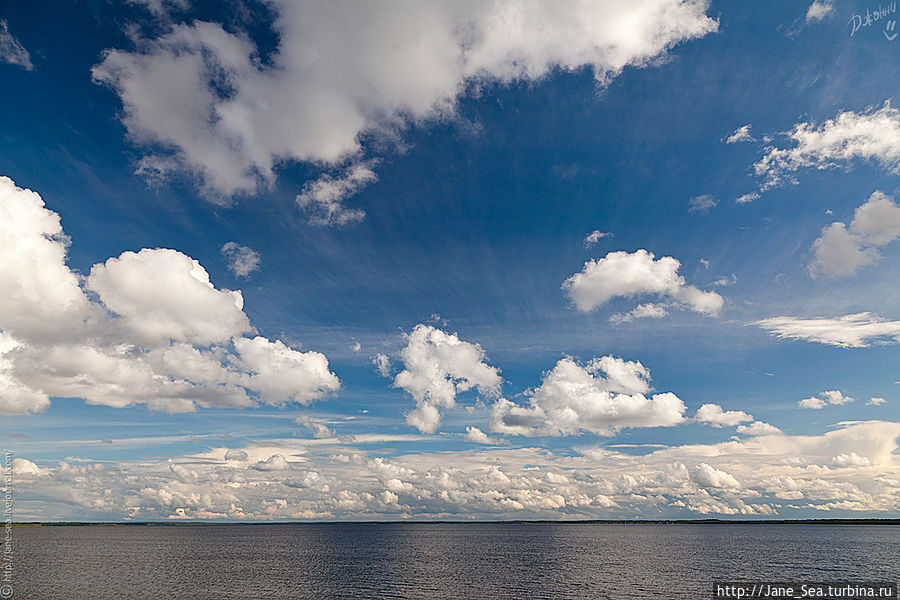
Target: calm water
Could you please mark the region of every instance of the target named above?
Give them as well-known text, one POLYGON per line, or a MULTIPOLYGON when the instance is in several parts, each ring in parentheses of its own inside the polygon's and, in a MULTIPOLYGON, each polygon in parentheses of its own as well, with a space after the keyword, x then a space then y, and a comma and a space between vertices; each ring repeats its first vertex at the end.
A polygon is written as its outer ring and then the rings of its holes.
POLYGON ((53 599, 196 599, 417 598, 440 599, 500 598, 645 599, 655 596, 667 599, 710 598, 712 580, 896 580, 900 574, 900 526, 756 525, 516 524, 329 524, 313 525, 66 527, 15 528, 13 532, 16 556, 14 598, 53 599))

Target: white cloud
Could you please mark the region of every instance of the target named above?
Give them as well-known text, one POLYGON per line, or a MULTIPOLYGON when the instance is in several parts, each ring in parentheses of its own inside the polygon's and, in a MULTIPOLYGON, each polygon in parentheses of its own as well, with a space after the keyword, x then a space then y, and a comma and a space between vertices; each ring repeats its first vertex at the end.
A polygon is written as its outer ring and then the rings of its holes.
POLYGON ((586 235, 583 241, 584 248, 589 248, 598 243, 602 239, 607 237, 611 237, 613 234, 609 232, 602 232, 598 230, 594 230, 586 235))
POLYGON ((194 411, 197 406, 242 407, 259 401, 276 404, 293 401, 305 404, 338 390, 339 381, 328 369, 327 358, 316 352, 301 352, 262 337, 248 338, 243 335, 253 330, 244 312, 241 292, 214 288, 205 269, 190 257, 171 249, 147 249, 126 253, 93 266, 88 277, 80 277, 66 266, 66 239, 57 214, 45 208, 39 194, 16 187, 7 177, 0 180, 0 414, 23 414, 46 409, 50 397, 82 398, 89 403, 120 407, 141 403, 153 409, 172 413, 194 411))
POLYGON ((657 260, 653 254, 642 248, 633 253, 621 251, 608 253, 604 258, 587 261, 582 271, 568 278, 561 287, 578 309, 584 312, 594 310, 616 297, 631 297, 641 295, 654 295, 670 298, 696 312, 711 316, 718 315, 724 303, 722 297, 713 292, 705 292, 687 284, 678 273, 680 262, 672 257, 662 257, 657 260))
POLYGON ((742 142, 752 142, 756 140, 750 135, 751 124, 747 124, 738 128, 724 140, 726 144, 732 144, 742 142))
POLYGON ((689 202, 689 212, 696 212, 705 213, 718 204, 718 200, 713 196, 709 194, 703 194, 691 198, 689 202))
POLYGON ((752 323, 770 332, 779 338, 801 340, 848 348, 861 348, 869 346, 871 342, 886 343, 891 339, 900 342, 900 321, 888 321, 868 312, 864 312, 833 318, 804 318, 781 316, 766 319, 752 323))
POLYGON ((190 0, 126 0, 130 4, 142 6, 156 17, 166 17, 175 11, 185 10, 189 8, 190 4, 190 0))
POLYGON ((757 192, 752 192, 741 195, 734 201, 738 204, 745 204, 750 203, 758 199, 761 195, 757 192))
POLYGON ((762 190, 794 181, 793 173, 805 168, 828 169, 848 164, 854 160, 871 160, 893 173, 900 173, 900 112, 887 101, 880 109, 871 108, 859 113, 851 111, 841 112, 833 119, 826 120, 821 126, 805 122, 797 123, 787 135, 794 144, 791 148, 768 147, 765 154, 754 166, 756 174, 765 178, 762 190))
POLYGON ((377 371, 381 377, 389 377, 391 372, 390 360, 387 355, 380 353, 372 357, 372 362, 376 367, 377 371))
MULTIPOLYGON (((148 148, 155 165, 170 169, 166 159, 176 157, 178 166, 198 175, 206 192, 219 197, 250 193, 274 181, 276 165, 289 161, 308 161, 335 167, 360 154, 362 136, 402 130, 408 123, 454 115, 457 96, 477 85, 539 79, 556 69, 569 72, 588 66, 602 86, 627 68, 653 65, 676 44, 717 31, 718 23, 706 15, 707 1, 651 0, 597 4, 571 1, 549 5, 531 0, 476 2, 443 1, 394 5, 349 2, 305 3, 276 0, 270 4, 279 43, 273 55, 263 62, 254 43, 242 32, 228 32, 218 23, 175 24, 156 39, 138 39, 134 51, 111 49, 93 70, 94 80, 115 90, 124 105, 123 120, 131 140, 148 148)), ((355 219, 358 212, 326 203, 321 219, 355 219)))
POLYGON ((805 17, 806 23, 818 22, 830 17, 834 14, 834 0, 816 0, 808 7, 805 17))
POLYGON ((323 226, 342 226, 365 219, 365 211, 358 209, 348 209, 342 204, 345 199, 357 193, 365 186, 377 180, 377 176, 372 169, 373 161, 351 164, 340 177, 333 177, 325 173, 316 180, 305 184, 301 193, 296 198, 297 204, 309 214, 309 224, 323 226))
POLYGON ((0 20, 0 62, 4 62, 10 64, 20 66, 31 72, 34 68, 29 53, 15 37, 10 32, 6 20, 0 20))
POLYGON ((869 401, 865 404, 869 405, 878 406, 883 405, 887 402, 886 401, 883 397, 871 397, 869 401))
POLYGON ((250 373, 250 388, 258 392, 261 400, 270 404, 280 404, 290 401, 306 404, 337 391, 340 386, 338 378, 329 371, 328 361, 324 355, 315 351, 300 352, 289 347, 279 340, 273 342, 261 336, 253 338, 235 338, 233 342, 243 368, 250 373))
POLYGON ((694 419, 696 421, 709 423, 715 427, 720 427, 727 426, 731 427, 747 421, 753 421, 753 417, 744 411, 724 411, 721 406, 714 404, 704 404, 696 412, 694 419))
POLYGON ((900 490, 900 456, 897 452, 900 423, 875 421, 843 423, 821 435, 752 435, 719 443, 670 446, 639 455, 596 446, 558 452, 538 447, 482 446, 456 451, 404 447, 393 443, 388 457, 377 451, 342 445, 339 440, 291 439, 261 440, 240 449, 214 448, 200 455, 122 462, 115 464, 62 461, 55 464, 23 464, 16 478, 18 494, 32 498, 28 509, 42 519, 58 518, 61 513, 83 520, 160 520, 179 512, 189 518, 254 521, 271 520, 343 519, 352 520, 481 516, 491 518, 620 518, 704 515, 780 515, 785 518, 807 516, 810 509, 829 511, 836 516, 851 516, 861 510, 894 515, 900 490))
POLYGON ((733 273, 729 276, 724 276, 712 282, 710 285, 720 287, 725 287, 736 284, 738 280, 736 275, 733 273))
POLYGON ((260 255, 257 251, 245 246, 240 245, 235 242, 228 242, 222 246, 221 251, 226 260, 228 269, 237 277, 247 277, 252 273, 258 270, 261 260, 260 255))
POLYGON ((739 425, 736 430, 739 434, 754 436, 759 436, 780 434, 784 433, 780 429, 768 423, 759 421, 755 421, 747 425, 739 425))
POLYGON ((418 324, 407 337, 407 344, 401 352, 404 369, 394 378, 394 385, 408 392, 416 400, 416 408, 407 415, 407 423, 426 433, 435 433, 441 419, 440 408, 454 408, 456 394, 476 388, 482 395, 497 395, 502 381, 498 369, 487 364, 485 352, 480 345, 460 340, 456 334, 450 334, 428 325, 418 324))
POLYGON ((314 419, 306 415, 304 415, 294 420, 296 423, 305 427, 313 434, 313 437, 321 439, 333 438, 335 434, 325 423, 318 419, 314 419))
POLYGON ((471 442, 480 444, 499 445, 506 443, 504 440, 490 437, 478 427, 471 426, 467 426, 464 437, 471 442))
POLYGON ((208 272, 195 260, 175 250, 167 249, 143 249, 136 253, 129 251, 92 267, 86 283, 87 289, 95 292, 106 307, 120 317, 120 323, 144 343, 157 344, 169 340, 189 342, 202 345, 224 342, 235 336, 251 331, 249 320, 243 312, 243 297, 239 291, 217 290, 210 281, 208 272))
POLYGON ((824 408, 828 403, 824 400, 816 397, 811 397, 798 401, 798 406, 802 408, 812 409, 817 410, 824 408))
POLYGON ((642 318, 651 318, 655 319, 665 317, 668 313, 664 306, 657 304, 648 303, 639 305, 627 313, 622 314, 620 313, 613 314, 610 318, 610 322, 616 324, 628 322, 642 318))
POLYGON ((654 394, 650 398, 649 372, 642 364, 610 356, 593 360, 582 366, 570 358, 561 359, 552 370, 546 373, 539 387, 526 393, 529 398, 529 406, 521 406, 502 398, 494 404, 492 430, 501 433, 529 436, 549 435, 554 436, 575 434, 588 431, 602 435, 611 435, 623 428, 674 426, 685 422, 684 414, 686 407, 678 397, 671 393, 654 394))
POLYGON ((818 397, 814 396, 809 398, 798 401, 798 407, 819 410, 828 405, 841 405, 855 401, 855 398, 844 396, 842 392, 835 390, 821 392, 818 397))
POLYGON ((900 237, 900 206, 880 191, 874 191, 867 201, 855 210, 853 219, 848 228, 843 222, 835 222, 822 230, 822 234, 812 245, 815 257, 809 268, 811 276, 823 274, 829 277, 835 277, 852 275, 861 267, 874 263, 881 258, 878 248, 888 244, 900 237))

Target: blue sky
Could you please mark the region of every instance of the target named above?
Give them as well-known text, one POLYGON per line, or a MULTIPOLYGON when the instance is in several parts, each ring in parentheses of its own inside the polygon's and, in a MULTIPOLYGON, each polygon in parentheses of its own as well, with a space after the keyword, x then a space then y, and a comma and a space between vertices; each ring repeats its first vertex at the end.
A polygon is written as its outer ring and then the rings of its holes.
POLYGON ((851 29, 879 7, 865 2, 664 2, 569 4, 322 5, 134 0, 128 3, 3 4, 0 43, 0 170, 5 224, 0 305, 0 435, 14 454, 19 519, 259 519, 896 516, 900 500, 897 472, 900 209, 895 202, 900 161, 900 111, 894 109, 900 41, 890 39, 891 4, 868 26, 851 29))

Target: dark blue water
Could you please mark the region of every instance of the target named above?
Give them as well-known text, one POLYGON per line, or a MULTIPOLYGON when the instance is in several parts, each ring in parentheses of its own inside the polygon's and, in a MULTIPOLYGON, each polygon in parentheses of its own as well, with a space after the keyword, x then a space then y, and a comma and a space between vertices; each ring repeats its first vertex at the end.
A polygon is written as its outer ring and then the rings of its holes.
POLYGON ((476 598, 667 599, 710 598, 712 580, 895 581, 900 573, 900 526, 769 525, 553 524, 312 524, 302 525, 118 526, 15 528, 13 532, 15 555, 14 598, 53 599, 277 599, 398 598, 467 599, 476 598))

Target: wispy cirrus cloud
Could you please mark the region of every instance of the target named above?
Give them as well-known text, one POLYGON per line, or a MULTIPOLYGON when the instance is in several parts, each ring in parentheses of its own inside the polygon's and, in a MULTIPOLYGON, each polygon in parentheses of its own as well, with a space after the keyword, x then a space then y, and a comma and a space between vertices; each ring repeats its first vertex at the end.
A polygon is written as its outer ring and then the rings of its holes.
POLYGON ((832 318, 805 318, 782 316, 760 320, 753 323, 780 338, 806 341, 847 348, 863 348, 875 343, 891 343, 900 342, 900 322, 883 319, 869 312, 864 312, 832 318))

